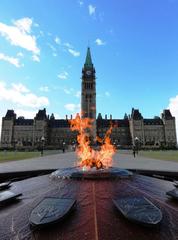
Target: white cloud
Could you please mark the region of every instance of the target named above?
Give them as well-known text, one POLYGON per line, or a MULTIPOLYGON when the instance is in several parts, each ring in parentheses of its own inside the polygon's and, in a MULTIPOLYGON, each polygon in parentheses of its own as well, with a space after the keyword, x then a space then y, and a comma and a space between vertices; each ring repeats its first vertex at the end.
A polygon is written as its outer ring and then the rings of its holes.
POLYGON ((55 40, 56 44, 60 45, 61 43, 61 41, 59 37, 55 37, 54 42, 55 40))
POLYGON ((57 55, 56 49, 52 44, 48 43, 47 44, 50 48, 52 51, 53 58, 54 57, 58 56, 57 55))
POLYGON ((57 57, 57 53, 54 52, 52 55, 54 56, 52 57, 57 57))
POLYGON ((17 116, 22 116, 28 119, 33 119, 38 111, 38 109, 34 110, 29 110, 19 109, 15 109, 15 114, 16 112, 17 116))
POLYGON ((49 87, 47 86, 41 86, 39 89, 40 91, 45 92, 49 92, 49 87))
POLYGON ((31 27, 33 22, 32 19, 28 18, 23 18, 18 20, 17 20, 13 22, 16 27, 17 25, 17 27, 20 31, 30 33, 31 31, 31 27))
POLYGON ((178 95, 174 97, 169 99, 169 104, 168 108, 169 108, 172 114, 176 119, 176 126, 177 140, 178 142, 178 95))
POLYGON ((11 57, 6 55, 2 53, 0 53, 0 60, 2 60, 14 65, 15 66, 18 68, 22 66, 22 64, 21 66, 18 58, 11 57))
POLYGON ((17 104, 20 106, 24 106, 34 108, 38 108, 42 106, 47 106, 49 105, 49 101, 47 97, 42 96, 38 96, 33 93, 22 84, 21 83, 17 84, 12 84, 11 87, 7 87, 5 83, 1 81, 0 82, 0 100, 2 100, 16 104, 17 104))
POLYGON ((67 89, 63 89, 66 94, 71 94, 71 91, 67 89))
POLYGON ((100 39, 98 37, 95 41, 96 44, 100 46, 101 45, 105 45, 106 43, 100 39))
POLYGON ((12 83, 12 86, 14 90, 20 93, 28 93, 31 91, 21 83, 16 83, 18 84, 12 83))
POLYGON ((79 0, 78 2, 81 7, 84 3, 83 0, 79 0))
POLYGON ((65 109, 71 112, 79 112, 80 108, 80 104, 77 104, 69 103, 65 105, 64 104, 65 109))
POLYGON ((73 88, 63 88, 63 91, 67 94, 73 94, 74 90, 73 88))
POLYGON ((75 51, 75 50, 69 48, 68 50, 70 54, 71 54, 75 57, 76 57, 80 56, 80 52, 79 51, 75 51))
POLYGON ((89 15, 91 15, 95 14, 96 8, 96 7, 90 4, 88 7, 89 13, 89 15))
POLYGON ((81 91, 77 91, 75 95, 75 97, 80 98, 81 96, 81 91))
POLYGON ((69 43, 67 42, 63 44, 65 47, 69 48, 73 48, 73 46, 69 43))
POLYGON ((44 36, 44 33, 41 29, 39 32, 42 37, 44 36))
POLYGON ((36 27, 39 27, 39 24, 38 23, 34 23, 35 28, 36 27))
POLYGON ((61 72, 61 73, 57 75, 59 79, 64 80, 66 80, 67 79, 69 75, 68 72, 64 71, 65 72, 61 72))
POLYGON ((106 97, 110 97, 110 93, 107 91, 106 90, 105 95, 106 97))
POLYGON ((104 21, 104 12, 100 12, 98 16, 101 23, 102 22, 104 21))
POLYGON ((61 119, 61 117, 58 113, 54 113, 55 120, 56 119, 61 119))
POLYGON ((66 47, 68 52, 75 57, 76 57, 80 56, 80 52, 73 49, 75 48, 72 46, 73 45, 68 42, 64 42, 66 43, 62 43, 64 44, 62 45, 66 47))
POLYGON ((24 57, 24 54, 22 52, 18 52, 17 55, 19 57, 24 57))
POLYGON ((36 62, 40 62, 40 58, 36 55, 32 55, 32 60, 36 62))
POLYGON ((47 44, 51 49, 52 51, 56 51, 56 49, 52 44, 48 43, 47 44))
POLYGON ((28 18, 23 18, 13 22, 13 25, 7 25, 1 22, 0 23, 0 35, 6 38, 11 44, 12 45, 20 47, 25 49, 31 52, 36 55, 38 55, 40 54, 40 50, 38 46, 37 45, 36 38, 35 36, 30 34, 31 32, 31 27, 33 22, 32 19, 28 18))

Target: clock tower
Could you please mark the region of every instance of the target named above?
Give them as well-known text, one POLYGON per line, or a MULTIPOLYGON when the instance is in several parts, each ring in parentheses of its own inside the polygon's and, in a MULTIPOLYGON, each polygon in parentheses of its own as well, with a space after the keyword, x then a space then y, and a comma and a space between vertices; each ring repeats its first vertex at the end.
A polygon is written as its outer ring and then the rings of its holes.
POLYGON ((91 118, 93 121, 93 137, 97 136, 96 135, 96 94, 95 69, 93 65, 91 57, 90 49, 88 46, 86 58, 83 69, 82 70, 82 83, 81 102, 81 114, 83 118, 91 118))

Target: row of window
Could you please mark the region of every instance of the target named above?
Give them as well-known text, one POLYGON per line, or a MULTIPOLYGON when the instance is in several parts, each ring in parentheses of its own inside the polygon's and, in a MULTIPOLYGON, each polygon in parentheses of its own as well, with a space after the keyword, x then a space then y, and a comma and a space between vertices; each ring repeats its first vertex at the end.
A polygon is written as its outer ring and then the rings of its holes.
POLYGON ((84 87, 85 85, 85 89, 93 89, 93 83, 85 83, 84 87))

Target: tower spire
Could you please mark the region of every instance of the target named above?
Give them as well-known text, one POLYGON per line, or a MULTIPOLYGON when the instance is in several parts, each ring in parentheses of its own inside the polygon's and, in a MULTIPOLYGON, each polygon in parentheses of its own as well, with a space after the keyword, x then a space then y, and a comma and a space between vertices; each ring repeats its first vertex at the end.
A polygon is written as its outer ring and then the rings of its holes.
POLYGON ((87 68, 92 68, 93 66, 91 57, 90 48, 89 46, 87 49, 87 53, 85 62, 84 66, 87 68))

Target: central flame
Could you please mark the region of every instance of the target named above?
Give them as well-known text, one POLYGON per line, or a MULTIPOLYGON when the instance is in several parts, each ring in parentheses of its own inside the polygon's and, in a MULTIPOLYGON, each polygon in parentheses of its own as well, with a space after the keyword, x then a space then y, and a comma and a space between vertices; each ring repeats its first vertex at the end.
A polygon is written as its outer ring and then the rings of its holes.
POLYGON ((82 168, 86 170, 91 168, 96 167, 96 169, 112 167, 112 156, 114 155, 115 151, 115 147, 112 145, 110 137, 112 130, 112 124, 106 133, 104 139, 102 139, 98 137, 96 137, 96 139, 101 145, 99 149, 97 150, 93 149, 90 144, 91 144, 90 135, 91 132, 93 127, 92 122, 93 124, 93 119, 87 118, 81 118, 78 114, 75 119, 73 119, 69 120, 70 124, 70 127, 72 131, 76 131, 78 132, 77 139, 78 145, 76 148, 76 152, 79 158, 79 164, 82 168))

